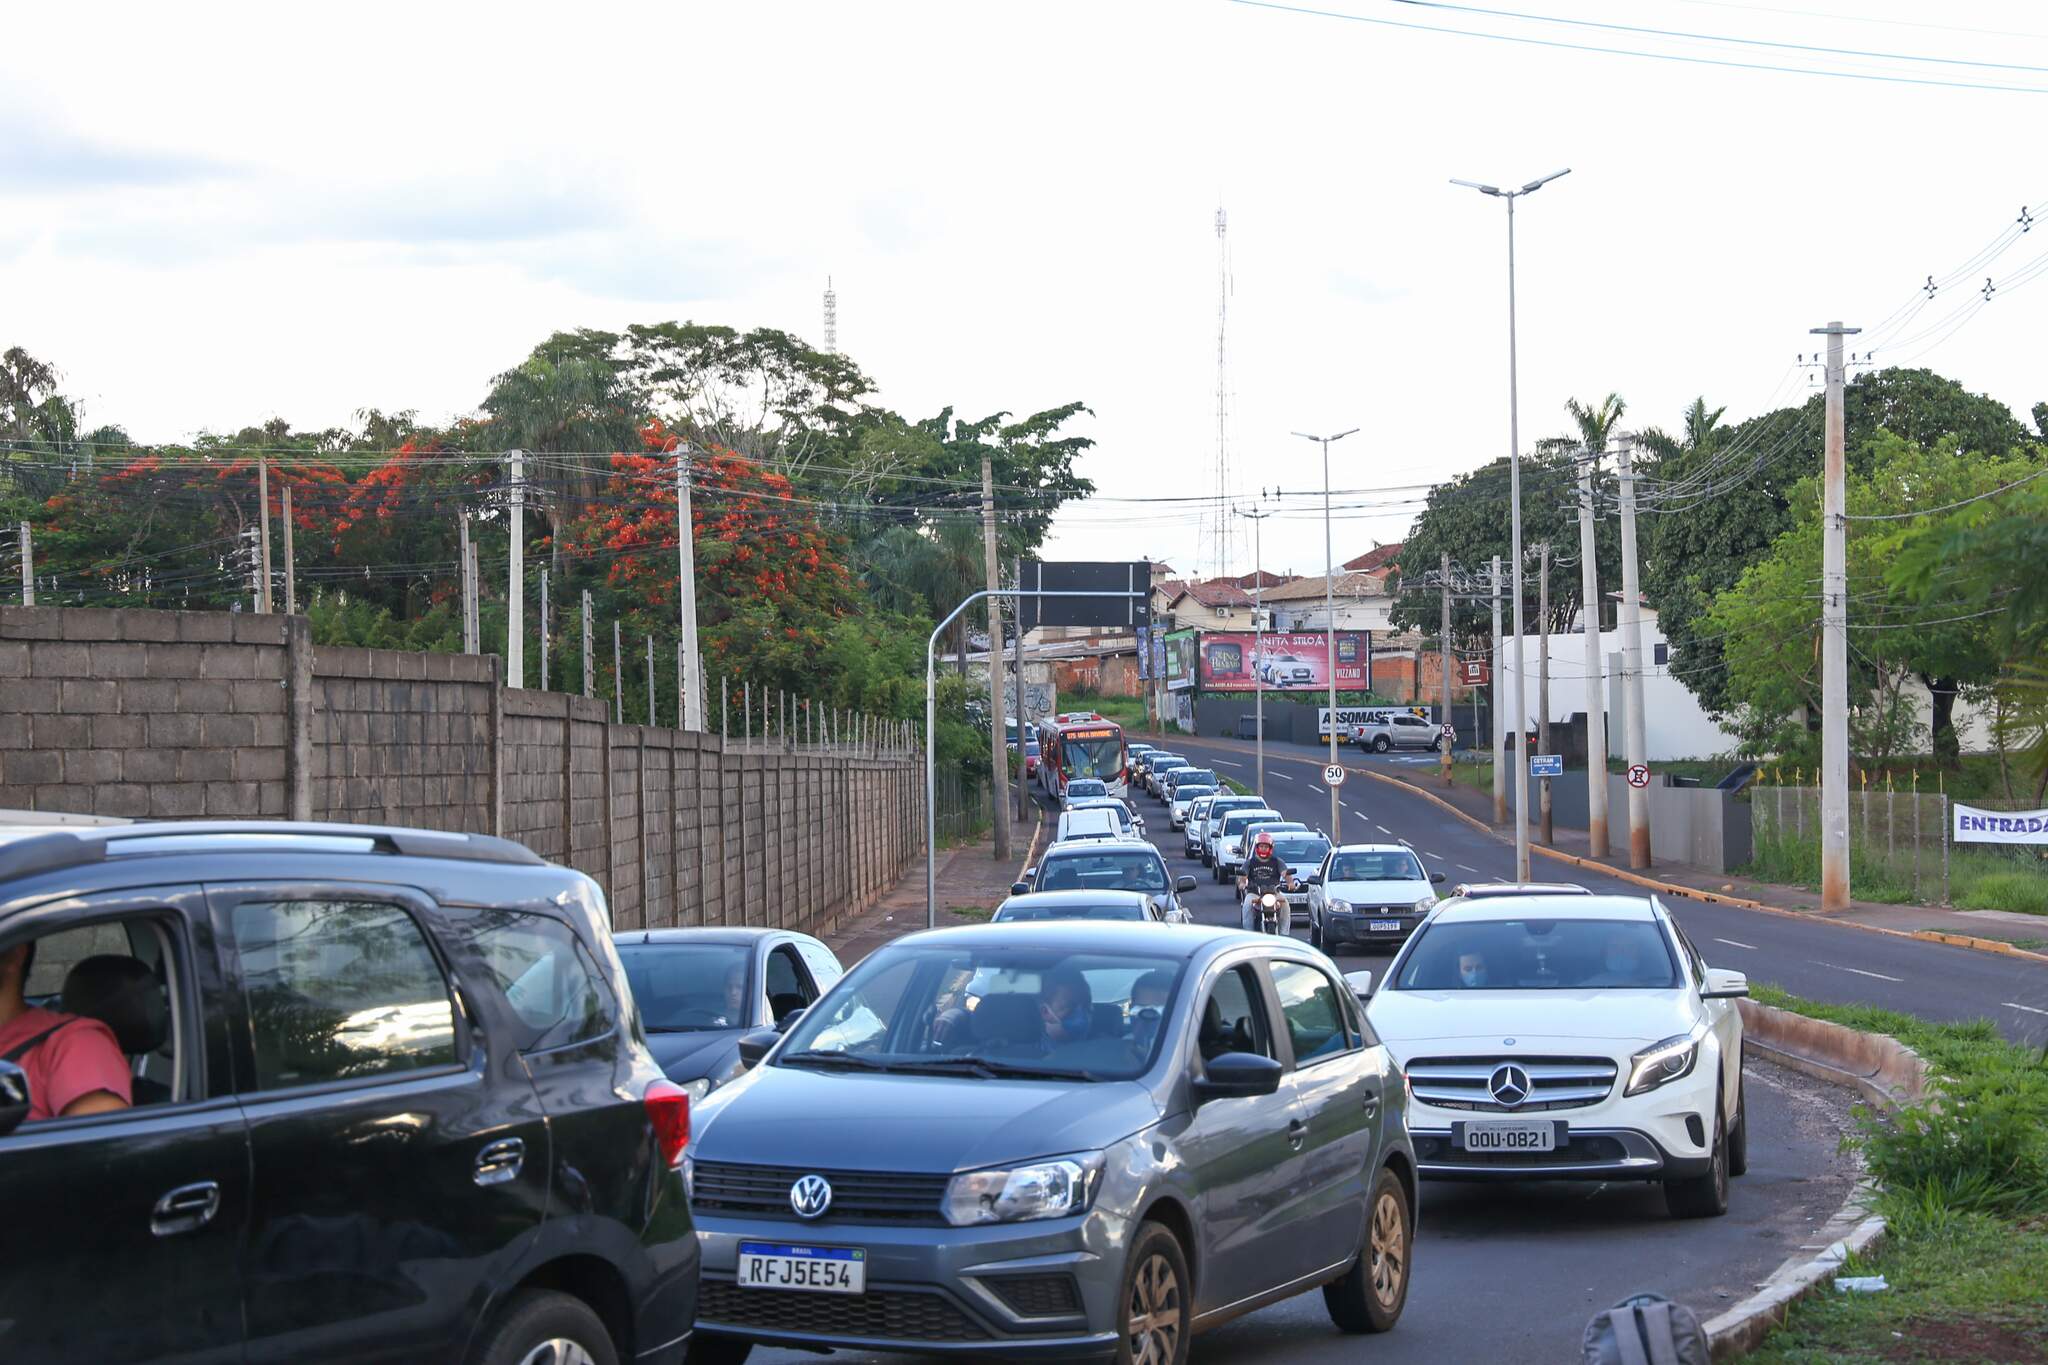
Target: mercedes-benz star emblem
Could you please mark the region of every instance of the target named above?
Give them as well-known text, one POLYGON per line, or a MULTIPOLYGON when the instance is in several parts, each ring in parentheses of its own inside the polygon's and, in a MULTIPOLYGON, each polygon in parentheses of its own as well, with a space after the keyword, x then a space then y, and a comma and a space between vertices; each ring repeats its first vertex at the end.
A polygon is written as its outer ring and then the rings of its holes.
POLYGON ((1504 1063, 1494 1070, 1489 1079, 1489 1090, 1496 1102, 1505 1108, 1516 1108, 1530 1097, 1532 1085, 1528 1072, 1518 1064, 1504 1063))
POLYGON ((809 1174, 796 1181, 790 1189, 790 1203, 797 1216, 806 1219, 815 1219, 821 1216, 829 1209, 833 1195, 832 1187, 824 1177, 816 1174, 809 1174))

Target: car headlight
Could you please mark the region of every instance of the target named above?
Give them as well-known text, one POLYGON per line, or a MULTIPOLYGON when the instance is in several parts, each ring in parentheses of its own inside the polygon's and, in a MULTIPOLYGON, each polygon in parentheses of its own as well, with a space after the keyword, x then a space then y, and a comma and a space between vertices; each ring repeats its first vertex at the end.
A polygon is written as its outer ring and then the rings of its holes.
POLYGON ((684 1083, 681 1087, 692 1105, 700 1104, 715 1087, 715 1081, 707 1076, 684 1083))
POLYGON ((948 1186, 943 1212, 950 1224, 964 1226, 1065 1217, 1086 1211, 1097 1186, 1104 1166, 1104 1154, 1098 1151, 1053 1158, 1022 1165, 967 1173, 953 1177, 948 1186))
POLYGON ((1426 895, 1415 902, 1412 908, 1417 915, 1424 914, 1437 903, 1437 897, 1433 895, 1426 895))
POLYGON ((1632 1056, 1630 1075, 1624 1094, 1630 1096, 1643 1093, 1688 1075, 1696 1066, 1700 1045, 1708 1031, 1703 1021, 1687 1033, 1667 1038, 1632 1056))
POLYGON ((1327 908, 1330 913, 1347 915, 1353 913, 1353 907, 1348 901, 1341 899, 1335 899, 1328 902, 1327 908))

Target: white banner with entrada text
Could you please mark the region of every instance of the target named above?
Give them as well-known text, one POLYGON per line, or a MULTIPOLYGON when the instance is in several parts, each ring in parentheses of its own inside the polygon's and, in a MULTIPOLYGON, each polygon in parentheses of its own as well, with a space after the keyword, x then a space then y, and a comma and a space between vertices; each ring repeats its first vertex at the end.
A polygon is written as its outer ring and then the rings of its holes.
POLYGON ((1991 811, 1958 804, 1954 806, 1954 841, 1958 843, 1983 843, 2048 845, 2048 810, 2016 811, 1991 811))

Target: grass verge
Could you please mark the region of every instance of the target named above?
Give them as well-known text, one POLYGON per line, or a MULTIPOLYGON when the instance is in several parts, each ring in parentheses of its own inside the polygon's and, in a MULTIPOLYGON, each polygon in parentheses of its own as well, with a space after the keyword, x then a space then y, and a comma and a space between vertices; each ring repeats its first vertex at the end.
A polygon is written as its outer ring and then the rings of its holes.
POLYGON ((1861 1149, 1882 1190, 1875 1207, 1889 1219, 1888 1238, 1873 1256, 1851 1259, 1843 1275, 1883 1275, 1890 1288, 1872 1295, 1826 1290, 1794 1306, 1787 1321, 1750 1359, 1774 1365, 1811 1365, 1874 1361, 1987 1361, 2048 1363, 2048 1053, 2005 1042, 1988 1021, 1941 1025, 1883 1009, 1818 1005, 1764 985, 1752 991, 1759 1002, 1898 1038, 1929 1062, 1940 1102, 1881 1118, 1858 1109, 1858 1128, 1844 1142, 1861 1149))

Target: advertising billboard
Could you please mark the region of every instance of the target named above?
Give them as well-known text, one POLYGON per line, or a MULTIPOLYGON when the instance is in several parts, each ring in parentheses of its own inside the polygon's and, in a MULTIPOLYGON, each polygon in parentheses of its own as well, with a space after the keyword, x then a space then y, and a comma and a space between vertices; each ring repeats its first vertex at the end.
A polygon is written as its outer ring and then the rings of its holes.
MULTIPOLYGON (((1199 652, 1199 687, 1205 692, 1251 692, 1261 687, 1276 691, 1310 691, 1329 688, 1329 644, 1323 632, 1265 634, 1233 632, 1202 634, 1199 652)), ((1341 690, 1362 691, 1371 688, 1371 652, 1369 632, 1339 631, 1336 635, 1336 686, 1341 690)))
POLYGON ((1189 630, 1165 634, 1161 638, 1163 661, 1160 674, 1165 680, 1169 691, 1191 691, 1197 681, 1198 637, 1196 632, 1189 630))

